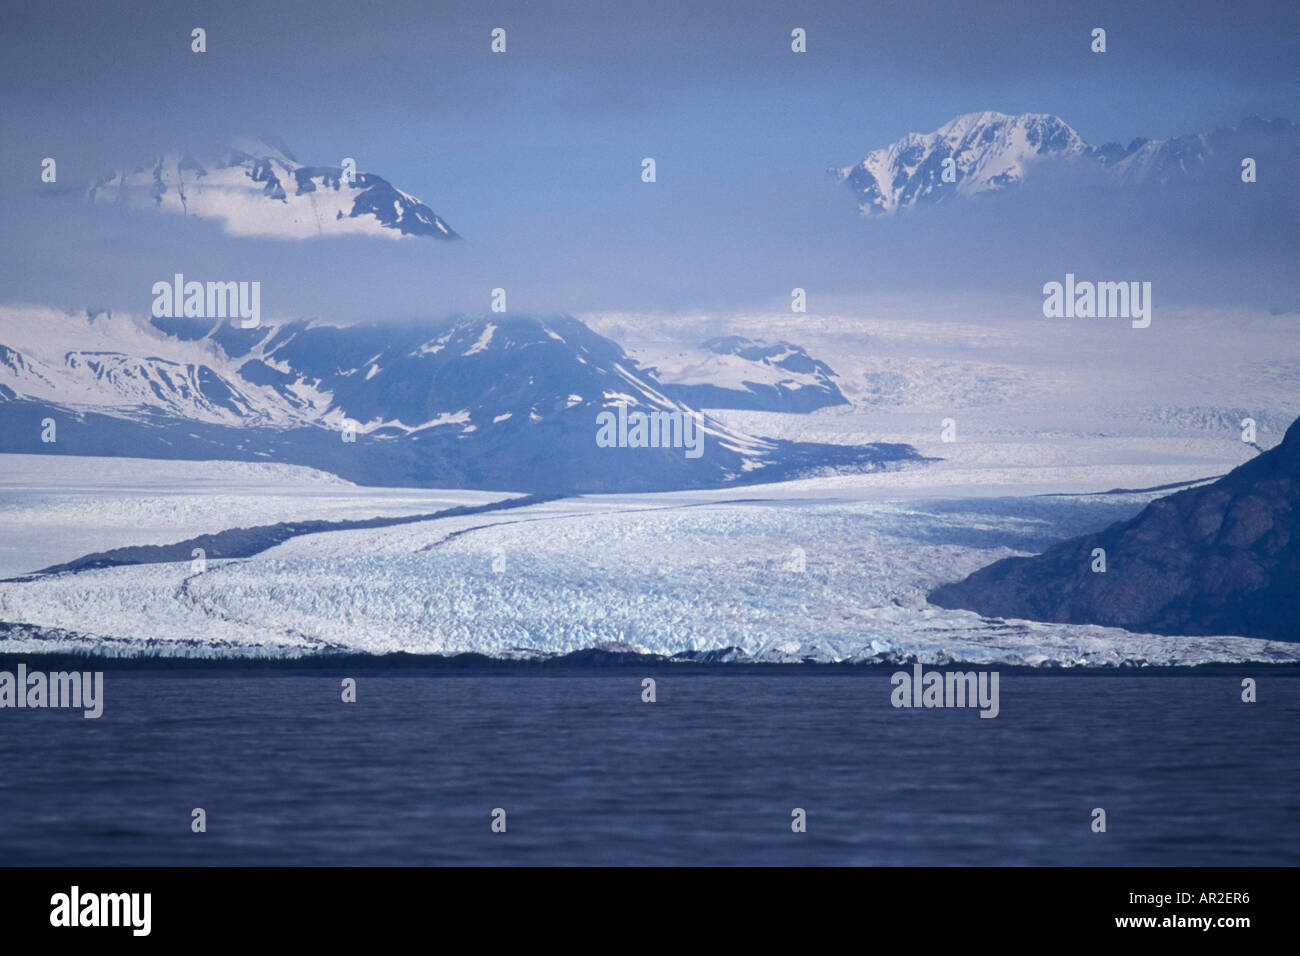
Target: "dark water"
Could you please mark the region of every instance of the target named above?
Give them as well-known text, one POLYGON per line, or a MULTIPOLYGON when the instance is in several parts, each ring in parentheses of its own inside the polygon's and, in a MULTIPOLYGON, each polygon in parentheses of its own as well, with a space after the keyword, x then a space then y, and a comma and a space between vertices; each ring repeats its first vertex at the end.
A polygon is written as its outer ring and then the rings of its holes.
POLYGON ((1001 674, 1001 716, 982 720, 975 710, 893 710, 888 671, 798 669, 766 673, 688 672, 659 668, 554 673, 358 673, 359 702, 341 704, 339 677, 307 674, 106 672, 104 716, 96 722, 67 711, 0 710, 0 861, 10 864, 1300 864, 1300 673, 1257 671, 1195 676, 1001 674), (1243 673, 1259 679, 1259 703, 1239 701, 1243 673), (1107 810, 1108 833, 1090 832, 1092 808, 1107 810), (657 678, 657 703, 640 701, 644 676, 657 678), (191 833, 191 809, 207 810, 207 833, 191 833), (807 810, 807 833, 791 833, 791 809, 807 810), (491 812, 507 810, 507 833, 490 832, 491 812))

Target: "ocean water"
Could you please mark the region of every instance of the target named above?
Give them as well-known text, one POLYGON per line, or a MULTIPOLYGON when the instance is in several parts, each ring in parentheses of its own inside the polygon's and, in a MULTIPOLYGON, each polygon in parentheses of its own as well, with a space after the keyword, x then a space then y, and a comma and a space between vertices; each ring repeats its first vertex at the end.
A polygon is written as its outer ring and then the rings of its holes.
POLYGON ((0 710, 0 859, 6 864, 307 864, 628 864, 962 865, 967 864, 1300 864, 1300 673, 1259 668, 1190 674, 1000 672, 1000 716, 981 720, 976 709, 893 709, 889 669, 796 667, 762 670, 621 666, 586 670, 358 670, 358 702, 341 703, 339 672, 107 670, 104 717, 89 721, 74 711, 0 710), (1242 676, 1258 679, 1258 703, 1240 702, 1242 676), (207 833, 191 833, 191 810, 206 810, 207 833), (791 832, 792 809, 806 810, 807 832, 791 832), (655 678, 657 702, 641 701, 643 677, 655 678), (1107 833, 1091 832, 1095 807, 1107 811, 1107 833), (506 810, 506 833, 491 832, 493 809, 506 810))

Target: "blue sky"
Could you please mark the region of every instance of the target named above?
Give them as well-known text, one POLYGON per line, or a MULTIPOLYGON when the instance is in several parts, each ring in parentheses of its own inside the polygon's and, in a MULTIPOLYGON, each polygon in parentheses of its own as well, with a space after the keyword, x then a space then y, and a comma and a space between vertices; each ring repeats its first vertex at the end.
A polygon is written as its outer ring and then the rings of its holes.
MULTIPOLYGON (((469 240, 472 250, 325 251, 355 263, 383 255, 382 268, 427 265, 438 280, 392 302, 395 311, 416 309, 438 289, 448 289, 448 308, 468 304, 493 271, 514 274, 538 307, 680 308, 763 301, 709 280, 696 265, 726 246, 742 261, 718 260, 749 286, 787 260, 771 229, 796 244, 817 236, 832 250, 862 231, 847 194, 834 194, 825 173, 911 131, 928 132, 959 113, 990 109, 1057 113, 1091 142, 1177 135, 1236 123, 1249 114, 1300 119, 1300 4, 1290 3, 777 3, 752 2, 618 3, 26 3, 9 1, 1 30, 0 136, 8 170, 37 171, 42 156, 59 157, 61 182, 76 183, 167 149, 217 152, 238 134, 276 133, 305 161, 336 164, 345 155, 423 199, 469 240), (642 156, 656 157, 660 181, 650 188, 638 179, 642 156), (506 55, 489 53, 489 31, 498 25, 509 31, 506 55), (808 54, 791 54, 788 35, 795 25, 808 30, 808 54), (1099 57, 1088 49, 1093 26, 1107 28, 1109 52, 1099 57), (208 53, 190 53, 188 32, 196 25, 208 30, 208 53)), ((76 211, 58 216, 63 226, 13 200, 11 225, 35 219, 53 253, 94 228, 76 211)), ((10 286, 38 296, 42 265, 11 264, 10 286)), ((300 252, 276 248, 271 254, 310 275, 311 264, 300 252)), ((189 238, 220 260, 219 240, 204 234, 189 238)), ((151 254, 147 235, 132 262, 151 254)), ((106 267, 100 286, 115 284, 106 267)))

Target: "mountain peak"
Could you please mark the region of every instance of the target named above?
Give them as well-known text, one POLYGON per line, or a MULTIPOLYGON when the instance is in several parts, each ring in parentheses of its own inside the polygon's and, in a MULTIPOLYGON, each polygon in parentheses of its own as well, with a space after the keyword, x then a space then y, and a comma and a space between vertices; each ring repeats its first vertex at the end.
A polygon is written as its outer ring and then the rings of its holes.
POLYGON ((859 164, 831 171, 841 182, 847 182, 858 196, 863 213, 891 213, 919 202, 936 202, 953 192, 964 197, 1000 190, 1020 182, 1029 166, 1040 158, 1081 155, 1089 148, 1082 138, 1058 116, 1032 113, 1010 115, 992 110, 959 115, 929 134, 911 133, 889 146, 872 151, 859 164))
POLYGON ((1031 168, 1043 160, 1090 161, 1110 171, 1117 182, 1166 184, 1197 175, 1215 155, 1231 157, 1264 138, 1273 143, 1296 134, 1291 121, 1248 118, 1238 127, 1157 140, 1137 137, 1126 146, 1115 142, 1092 147, 1058 115, 1043 113, 1006 114, 992 110, 959 115, 929 134, 910 133, 889 146, 873 150, 857 165, 830 169, 831 174, 854 190, 864 215, 889 214, 915 204, 940 202, 952 196, 967 197, 1004 191, 1021 183, 1031 168))
POLYGON ((287 145, 275 135, 235 141, 219 161, 203 161, 188 154, 168 153, 131 173, 115 172, 100 178, 87 189, 87 201, 124 203, 128 206, 221 221, 228 234, 283 239, 303 239, 334 236, 365 235, 398 238, 421 236, 448 240, 460 238, 430 207, 375 174, 339 166, 310 166, 299 163, 287 145))
POLYGON ((267 134, 255 138, 249 137, 239 137, 231 144, 233 148, 240 150, 251 155, 262 156, 273 156, 291 164, 297 164, 298 160, 283 139, 273 134, 267 134))

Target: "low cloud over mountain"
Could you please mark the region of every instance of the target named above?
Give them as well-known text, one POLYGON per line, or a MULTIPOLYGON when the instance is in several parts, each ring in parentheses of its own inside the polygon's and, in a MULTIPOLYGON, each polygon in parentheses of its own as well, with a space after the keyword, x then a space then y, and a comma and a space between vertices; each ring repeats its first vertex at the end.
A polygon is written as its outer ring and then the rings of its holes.
POLYGON ((85 193, 90 202, 109 202, 220 221, 231 235, 287 239, 305 239, 330 236, 365 235, 395 238, 418 236, 452 240, 460 237, 428 206, 376 175, 340 165, 303 165, 281 142, 243 141, 213 162, 202 162, 192 156, 170 153, 130 172, 117 171, 99 178, 85 193))

